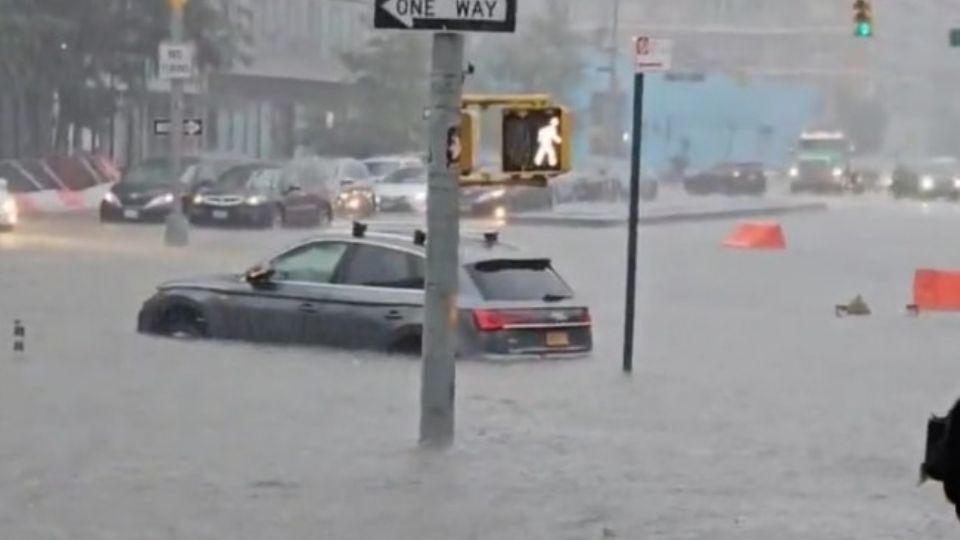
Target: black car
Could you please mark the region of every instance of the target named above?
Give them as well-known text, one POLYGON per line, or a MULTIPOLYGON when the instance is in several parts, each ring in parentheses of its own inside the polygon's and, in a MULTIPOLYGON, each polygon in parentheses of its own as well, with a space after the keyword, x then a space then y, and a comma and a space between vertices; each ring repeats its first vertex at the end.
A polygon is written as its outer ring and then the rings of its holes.
POLYGON ((182 161, 181 170, 173 173, 166 158, 153 158, 145 160, 127 171, 119 181, 105 195, 100 205, 100 219, 104 222, 162 222, 174 209, 175 193, 180 192, 185 211, 189 208, 193 194, 198 187, 212 182, 227 169, 242 162, 243 158, 215 155, 185 157, 182 161))
POLYGON ((100 221, 109 222, 132 221, 161 222, 173 211, 175 199, 174 192, 178 181, 186 183, 185 172, 197 163, 197 159, 184 159, 182 170, 172 173, 168 159, 147 159, 126 172, 120 181, 113 186, 105 195, 100 205, 100 221))
POLYGON ((890 189, 891 193, 895 198, 939 199, 956 200, 960 199, 960 164, 953 158, 939 158, 913 164, 900 164, 894 168, 890 189))
POLYGON ((549 187, 523 186, 484 186, 482 187, 469 187, 461 189, 461 212, 464 216, 473 217, 491 217, 499 219, 506 217, 510 213, 527 211, 548 210, 553 209, 554 199, 552 191, 549 187))
POLYGON ((724 195, 762 195, 766 193, 767 187, 767 181, 763 165, 759 163, 747 162, 730 162, 719 164, 698 174, 685 178, 683 183, 684 189, 688 194, 701 195, 719 194, 724 195))
POLYGON ((200 189, 193 197, 189 211, 190 222, 197 225, 243 225, 267 228, 277 225, 314 225, 329 222, 329 202, 315 197, 283 179, 281 166, 269 163, 250 163, 230 168, 213 183, 200 189))
MULTIPOLYGON (((426 249, 418 234, 373 234, 356 228, 353 232, 331 232, 291 247, 240 274, 230 274, 164 283, 144 304, 137 318, 140 332, 178 337, 201 337, 304 344, 416 354, 420 349, 423 324, 426 249)), ((458 354, 464 357, 500 360, 581 356, 592 350, 592 327, 589 309, 574 298, 574 292, 556 271, 548 258, 536 257, 487 235, 483 239, 464 237, 461 242, 458 302, 458 354)))

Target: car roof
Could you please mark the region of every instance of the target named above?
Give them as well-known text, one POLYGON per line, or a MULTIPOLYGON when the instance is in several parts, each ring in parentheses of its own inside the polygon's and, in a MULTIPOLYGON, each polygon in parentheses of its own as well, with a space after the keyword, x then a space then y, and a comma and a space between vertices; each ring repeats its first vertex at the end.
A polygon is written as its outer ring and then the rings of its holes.
MULTIPOLYGON (((340 241, 359 244, 379 245, 405 251, 426 257, 426 247, 415 244, 413 239, 415 230, 410 227, 408 235, 397 231, 386 232, 376 231, 366 232, 363 237, 355 237, 349 229, 333 229, 327 232, 304 239, 295 245, 302 245, 318 241, 340 241)), ((542 259, 549 259, 549 257, 541 256, 523 250, 516 246, 499 240, 493 243, 487 243, 481 234, 475 234, 468 231, 461 234, 460 245, 460 265, 466 265, 488 260, 505 259, 519 259, 523 260, 542 259)))

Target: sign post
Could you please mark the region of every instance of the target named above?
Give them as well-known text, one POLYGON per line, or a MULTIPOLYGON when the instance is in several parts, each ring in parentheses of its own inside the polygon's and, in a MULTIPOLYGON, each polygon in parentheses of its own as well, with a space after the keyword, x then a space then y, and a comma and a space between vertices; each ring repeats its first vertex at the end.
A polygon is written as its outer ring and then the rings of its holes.
POLYGON ((381 29, 440 31, 433 35, 429 117, 429 162, 427 224, 427 252, 421 398, 420 441, 422 446, 445 447, 451 445, 454 437, 455 367, 458 322, 459 232, 459 186, 461 171, 460 160, 463 156, 461 125, 461 105, 464 76, 464 36, 453 31, 513 32, 516 21, 516 0, 374 0, 374 27, 381 29))
MULTIPOLYGON (((193 72, 194 50, 190 44, 184 42, 184 10, 187 0, 168 0, 171 13, 170 42, 160 45, 160 76, 170 80, 171 88, 170 118, 172 126, 181 126, 184 122, 183 99, 183 81, 192 77, 193 72)), ((174 184, 173 194, 175 198, 173 210, 167 218, 165 225, 164 240, 167 246, 186 246, 189 242, 189 225, 184 213, 182 201, 182 186, 177 180, 174 184)), ((184 132, 180 129, 170 129, 170 172, 178 181, 182 166, 183 140, 184 132)))
POLYGON ((626 297, 624 328, 623 357, 623 371, 630 374, 633 369, 634 338, 635 332, 637 260, 639 225, 639 211, 643 112, 645 73, 670 70, 672 43, 666 40, 655 40, 644 36, 634 38, 635 66, 633 109, 633 121, 631 145, 631 157, 627 257, 626 297))

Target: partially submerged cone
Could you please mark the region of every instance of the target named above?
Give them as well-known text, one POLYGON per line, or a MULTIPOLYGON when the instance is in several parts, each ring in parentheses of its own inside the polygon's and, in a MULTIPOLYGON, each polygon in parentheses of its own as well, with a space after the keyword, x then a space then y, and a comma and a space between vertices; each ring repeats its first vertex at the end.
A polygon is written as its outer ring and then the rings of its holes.
POLYGON ((915 273, 913 289, 913 303, 907 306, 908 311, 916 315, 921 311, 960 311, 960 271, 948 271, 929 269, 918 269, 915 273))
POLYGON ((853 300, 846 304, 836 306, 836 315, 840 317, 848 315, 853 316, 867 316, 871 315, 871 310, 861 295, 857 295, 853 300))
POLYGON ((775 222, 746 222, 738 225, 731 235, 724 241, 723 245, 729 248, 763 250, 780 250, 785 249, 785 238, 780 224, 775 222))

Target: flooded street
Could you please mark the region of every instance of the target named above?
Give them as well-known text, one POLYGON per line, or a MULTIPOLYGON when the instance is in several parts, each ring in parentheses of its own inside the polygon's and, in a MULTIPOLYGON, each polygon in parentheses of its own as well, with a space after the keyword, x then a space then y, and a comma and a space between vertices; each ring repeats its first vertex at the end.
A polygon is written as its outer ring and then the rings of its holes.
POLYGON ((158 282, 180 276, 243 268, 305 233, 196 231, 189 250, 162 249, 159 228, 109 227, 68 219, 38 223, 0 244, 0 312, 5 327, 20 317, 28 328, 27 355, 14 358, 5 329, 0 376, 0 530, 6 539, 81 538, 163 539, 362 538, 589 539, 605 537, 678 539, 953 538, 939 487, 915 488, 925 421, 933 405, 946 410, 957 390, 959 336, 954 316, 906 317, 914 268, 960 266, 960 251, 945 251, 960 223, 960 214, 948 207, 859 205, 821 214, 782 218, 788 250, 777 253, 737 252, 719 246, 734 223, 724 222, 644 228, 641 237, 639 352, 633 377, 619 373, 625 232, 611 229, 508 228, 501 239, 547 252, 594 314, 596 352, 587 360, 502 366, 462 361, 458 367, 456 448, 445 454, 418 451, 419 362, 389 357, 328 350, 177 341, 144 337, 134 333, 136 311, 158 282), (861 293, 875 312, 869 319, 836 319, 832 307, 861 293))

